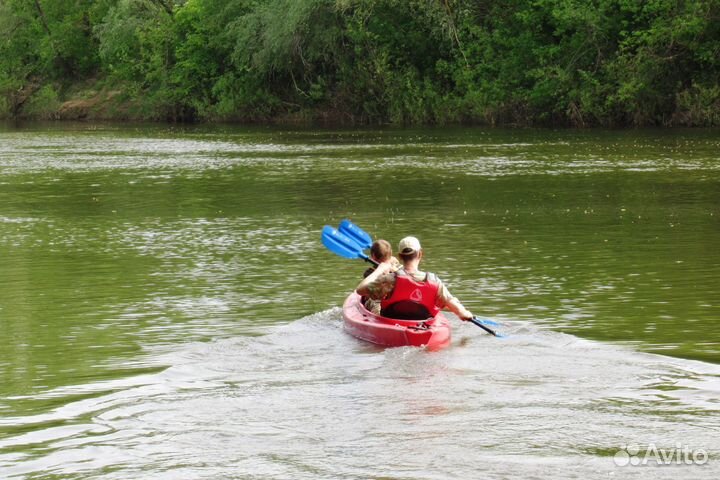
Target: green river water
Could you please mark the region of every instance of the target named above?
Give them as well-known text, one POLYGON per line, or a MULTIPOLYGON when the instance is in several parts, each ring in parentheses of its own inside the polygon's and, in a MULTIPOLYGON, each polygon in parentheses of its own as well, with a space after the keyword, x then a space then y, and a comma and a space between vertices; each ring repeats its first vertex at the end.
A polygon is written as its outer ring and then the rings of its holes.
MULTIPOLYGON (((98 124, 0 125, 0 478, 480 478, 528 477, 589 478, 589 472, 614 472, 613 454, 627 444, 680 443, 710 451, 709 464, 661 471, 671 478, 717 477, 720 418, 720 130, 586 130, 414 129, 297 130, 219 126, 182 127, 98 124), (331 255, 320 243, 320 229, 348 217, 372 234, 395 243, 405 234, 419 237, 425 250, 425 268, 438 274, 471 311, 500 321, 510 336, 505 344, 455 320, 454 345, 441 353, 374 349, 342 333, 339 306, 360 278, 365 264, 331 255), (444 455, 418 464, 413 456, 382 455, 389 441, 412 451, 443 448, 444 455), (409 391, 418 402, 408 412, 395 411, 409 391), (479 468, 474 459, 489 459, 494 467, 479 468), (484 414, 505 417, 505 424, 496 424, 484 414), (474 445, 470 453, 460 448, 464 438, 474 445)), ((657 472, 636 467, 634 477, 660 478, 657 472)))

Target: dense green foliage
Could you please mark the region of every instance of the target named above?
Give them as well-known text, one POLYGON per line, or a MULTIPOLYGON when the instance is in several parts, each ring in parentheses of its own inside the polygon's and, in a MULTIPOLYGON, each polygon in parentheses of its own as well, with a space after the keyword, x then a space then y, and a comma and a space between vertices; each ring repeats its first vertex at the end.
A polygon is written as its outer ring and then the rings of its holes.
POLYGON ((612 125, 720 125, 720 0, 0 0, 0 116, 55 116, 66 107, 61 101, 83 97, 96 116, 177 120, 324 120, 348 123, 432 123, 477 122, 495 124, 612 125))

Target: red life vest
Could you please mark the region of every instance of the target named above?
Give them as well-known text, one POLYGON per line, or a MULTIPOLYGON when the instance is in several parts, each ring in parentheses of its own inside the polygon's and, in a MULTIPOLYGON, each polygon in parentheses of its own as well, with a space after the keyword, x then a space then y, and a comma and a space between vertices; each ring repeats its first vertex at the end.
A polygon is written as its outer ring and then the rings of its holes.
POLYGON ((439 283, 434 275, 428 273, 423 281, 419 282, 402 270, 398 270, 395 274, 395 285, 394 289, 388 298, 381 301, 381 314, 387 317, 401 319, 422 320, 436 316, 442 310, 435 305, 439 287, 439 283))

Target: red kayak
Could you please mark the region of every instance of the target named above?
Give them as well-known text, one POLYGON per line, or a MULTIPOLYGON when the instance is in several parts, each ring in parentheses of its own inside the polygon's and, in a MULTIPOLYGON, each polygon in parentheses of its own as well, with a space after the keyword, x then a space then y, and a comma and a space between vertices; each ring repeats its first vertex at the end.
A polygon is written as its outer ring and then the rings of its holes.
POLYGON ((431 350, 439 350, 449 345, 451 338, 451 326, 449 321, 441 312, 433 318, 421 321, 413 320, 401 320, 375 315, 364 307, 361 296, 354 292, 346 298, 343 307, 344 328, 347 332, 360 339, 379 345, 388 347, 409 346, 423 346, 431 350))

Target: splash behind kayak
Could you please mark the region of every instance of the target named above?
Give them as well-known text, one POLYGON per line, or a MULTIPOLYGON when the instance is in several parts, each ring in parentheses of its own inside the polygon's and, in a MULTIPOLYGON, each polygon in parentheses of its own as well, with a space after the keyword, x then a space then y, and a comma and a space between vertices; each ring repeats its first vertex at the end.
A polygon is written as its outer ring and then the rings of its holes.
POLYGON ((442 349, 450 344, 451 334, 450 322, 441 312, 433 318, 422 321, 393 319, 374 314, 365 308, 358 293, 353 292, 346 299, 343 306, 344 327, 347 332, 360 339, 379 345, 388 347, 409 346, 423 346, 431 350, 442 349))

